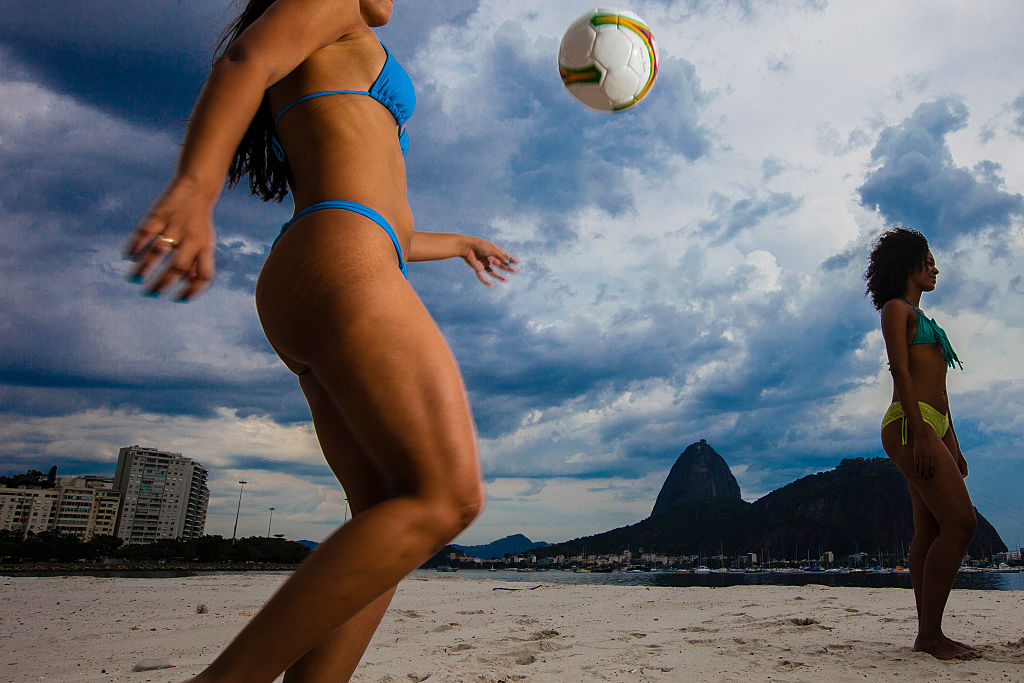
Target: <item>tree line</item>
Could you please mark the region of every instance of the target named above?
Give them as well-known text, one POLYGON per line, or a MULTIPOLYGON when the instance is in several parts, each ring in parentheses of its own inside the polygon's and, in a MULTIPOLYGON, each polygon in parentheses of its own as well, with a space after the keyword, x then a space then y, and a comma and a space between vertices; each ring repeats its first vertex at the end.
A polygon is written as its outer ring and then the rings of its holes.
POLYGON ((25 474, 5 475, 0 476, 0 486, 11 488, 17 488, 22 486, 29 488, 51 489, 55 487, 57 472, 57 466, 53 465, 47 474, 43 474, 40 470, 29 469, 25 474))
POLYGON ((297 564, 307 556, 310 550, 307 546, 280 538, 250 537, 234 540, 215 535, 204 536, 196 539, 164 539, 150 544, 126 544, 120 539, 110 536, 95 536, 86 543, 77 537, 50 531, 26 535, 23 539, 21 532, 0 530, 0 563, 95 562, 119 560, 131 563, 161 563, 172 562, 195 563, 226 563, 297 564))

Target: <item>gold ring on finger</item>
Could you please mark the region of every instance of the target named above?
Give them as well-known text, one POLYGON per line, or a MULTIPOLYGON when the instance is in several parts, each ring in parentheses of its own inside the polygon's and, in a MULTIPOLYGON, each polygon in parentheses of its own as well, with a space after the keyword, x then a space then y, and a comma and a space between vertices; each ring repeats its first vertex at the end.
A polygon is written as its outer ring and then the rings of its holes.
POLYGON ((159 241, 167 244, 172 247, 176 246, 179 243, 175 239, 167 237, 163 235, 157 235, 156 238, 159 241))

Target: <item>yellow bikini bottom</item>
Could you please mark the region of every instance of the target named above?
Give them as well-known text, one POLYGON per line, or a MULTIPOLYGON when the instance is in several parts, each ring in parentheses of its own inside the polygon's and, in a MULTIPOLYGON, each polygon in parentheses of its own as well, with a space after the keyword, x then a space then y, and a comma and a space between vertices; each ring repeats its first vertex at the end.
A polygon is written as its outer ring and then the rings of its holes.
MULTIPOLYGON (((950 422, 948 414, 943 415, 927 403, 919 402, 919 406, 922 418, 926 424, 932 427, 941 440, 944 437, 950 426, 950 422)), ((907 419, 899 401, 895 401, 889 407, 883 418, 881 425, 882 429, 893 422, 901 419, 901 445, 907 445, 907 419)))

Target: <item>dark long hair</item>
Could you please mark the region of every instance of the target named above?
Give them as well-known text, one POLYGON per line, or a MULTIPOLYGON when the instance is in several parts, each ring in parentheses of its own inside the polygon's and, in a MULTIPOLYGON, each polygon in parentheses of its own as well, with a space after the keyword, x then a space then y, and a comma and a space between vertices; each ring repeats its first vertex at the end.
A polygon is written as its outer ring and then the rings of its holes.
POLYGON ((868 266, 864 276, 867 283, 866 294, 870 296, 876 310, 880 310, 887 301, 904 295, 908 276, 924 265, 929 249, 927 239, 918 231, 903 227, 896 227, 883 233, 876 239, 868 260, 868 266))
MULTIPOLYGON (((287 162, 278 160, 270 146, 274 135, 274 124, 265 95, 260 106, 238 146, 230 165, 228 175, 228 187, 235 187, 244 176, 248 176, 248 182, 251 193, 267 201, 281 202, 288 193, 287 182, 290 172, 287 162)), ((247 27, 253 23, 273 4, 274 0, 249 0, 243 10, 225 30, 218 43, 214 61, 224 58, 232 44, 247 27)))

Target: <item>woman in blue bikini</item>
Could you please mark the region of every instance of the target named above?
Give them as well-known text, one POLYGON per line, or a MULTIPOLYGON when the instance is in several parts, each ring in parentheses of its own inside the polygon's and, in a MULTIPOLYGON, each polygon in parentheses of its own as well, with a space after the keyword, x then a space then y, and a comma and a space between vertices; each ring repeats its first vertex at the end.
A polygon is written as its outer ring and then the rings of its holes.
POLYGON ((947 368, 961 364, 943 330, 919 309, 922 292, 934 291, 938 269, 925 237, 915 230, 896 228, 883 233, 874 244, 865 276, 868 292, 876 309, 881 312, 881 326, 894 385, 892 402, 882 421, 881 437, 883 449, 907 480, 913 507, 915 533, 910 546, 910 570, 916 599, 919 629, 913 650, 926 652, 939 659, 973 659, 980 656, 974 648, 946 637, 941 630, 942 614, 956 574, 976 530, 976 513, 963 480, 969 472, 950 418, 946 381, 947 368))
POLYGON ((442 335, 407 280, 404 262, 463 257, 485 286, 515 270, 516 260, 501 248, 477 237, 416 231, 406 196, 404 153, 415 97, 409 77, 371 32, 391 18, 392 0, 251 0, 233 26, 194 109, 173 178, 129 239, 126 250, 135 263, 131 273, 152 296, 171 292, 184 301, 201 293, 213 278, 215 240, 211 212, 227 176, 235 183, 246 174, 254 194, 280 201, 291 190, 296 210, 267 257, 255 291, 260 320, 271 344, 296 376, 306 397, 324 456, 346 491, 354 516, 320 545, 196 681, 272 681, 284 671, 288 681, 343 681, 350 677, 386 609, 399 581, 467 527, 482 509, 484 497, 473 422, 459 371, 442 335))

